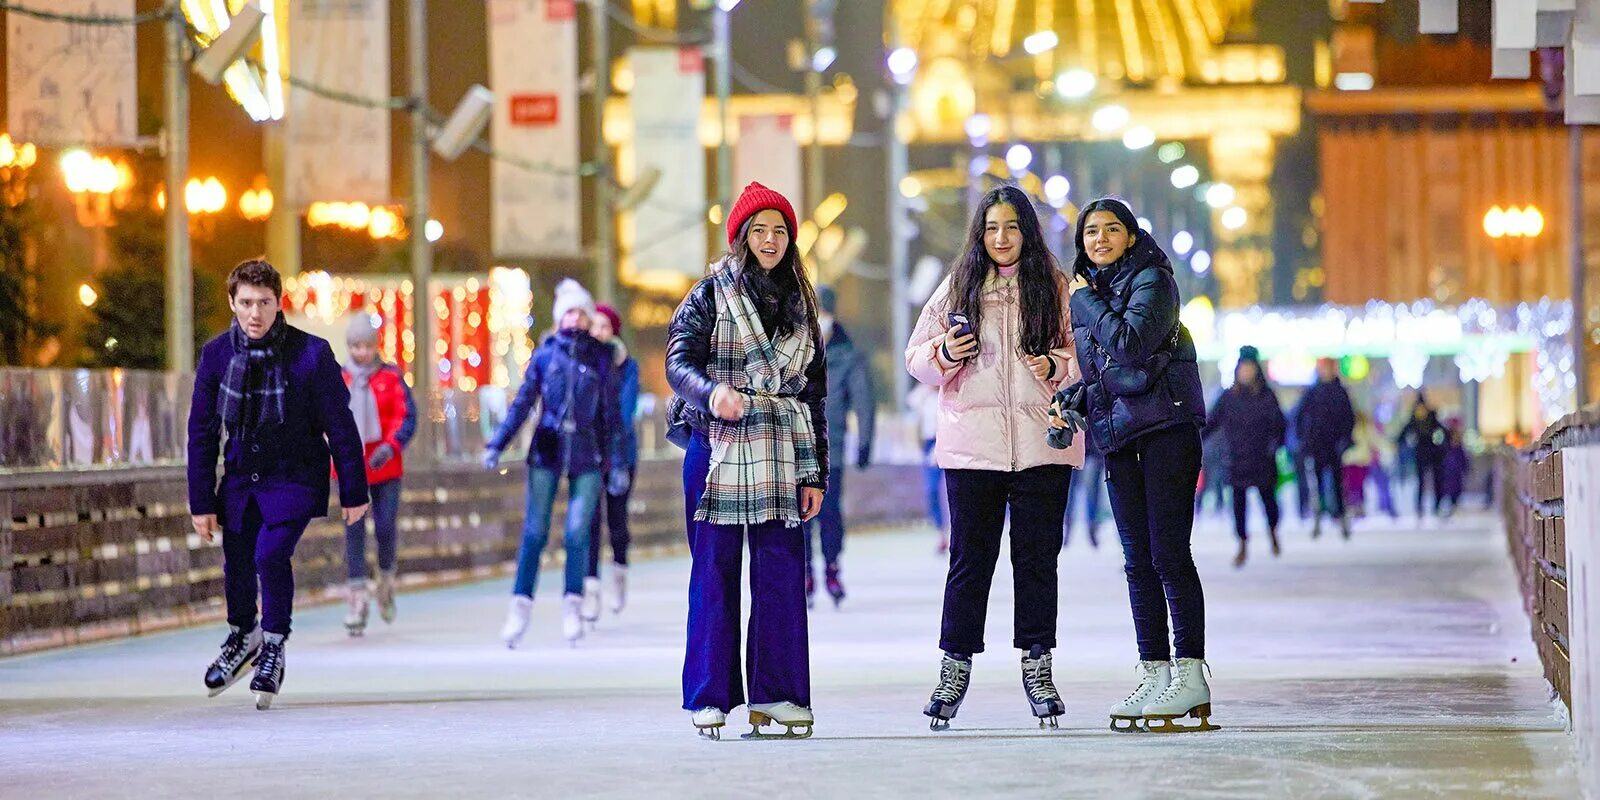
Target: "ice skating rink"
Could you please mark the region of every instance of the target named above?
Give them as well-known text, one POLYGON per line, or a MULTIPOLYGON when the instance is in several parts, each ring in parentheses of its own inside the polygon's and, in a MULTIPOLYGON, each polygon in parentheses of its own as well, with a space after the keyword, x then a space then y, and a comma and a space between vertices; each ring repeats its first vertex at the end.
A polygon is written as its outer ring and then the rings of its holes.
POLYGON ((937 635, 945 564, 926 529, 855 535, 847 544, 844 576, 851 594, 842 612, 820 603, 810 622, 817 736, 804 742, 745 742, 736 737, 748 727, 731 723, 724 742, 699 741, 679 707, 687 561, 680 557, 636 563, 630 605, 571 650, 559 637, 559 570, 544 573, 528 640, 514 653, 497 643, 510 579, 401 596, 399 621, 352 641, 341 628, 342 609, 324 606, 300 612, 289 647, 286 689, 270 712, 255 712, 246 682, 207 700, 200 676, 225 635, 220 625, 0 660, 0 798, 86 797, 545 797, 793 797, 1576 798, 1573 748, 1548 702, 1500 533, 1491 516, 1466 515, 1445 529, 1417 530, 1413 521, 1363 524, 1351 543, 1288 525, 1280 560, 1257 541, 1248 567, 1233 570, 1231 523, 1209 518, 1196 534, 1196 556, 1206 586, 1216 732, 1184 736, 1124 735, 1107 730, 1106 708, 1133 687, 1135 652, 1119 549, 1113 539, 1092 551, 1078 533, 1061 557, 1060 636, 1054 671, 1068 710, 1060 732, 1041 732, 1027 711, 1011 636, 1010 572, 1002 565, 991 600, 987 653, 976 657, 972 690, 949 733, 931 733, 920 711, 938 676, 937 635))

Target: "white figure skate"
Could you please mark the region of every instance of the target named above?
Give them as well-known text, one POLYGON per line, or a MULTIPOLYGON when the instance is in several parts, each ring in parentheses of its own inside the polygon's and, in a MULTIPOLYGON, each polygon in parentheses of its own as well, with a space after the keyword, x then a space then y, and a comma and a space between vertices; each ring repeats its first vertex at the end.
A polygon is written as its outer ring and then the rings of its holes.
POLYGON ((1174 664, 1170 684, 1143 709, 1146 730, 1153 733, 1183 733, 1215 730, 1219 727, 1210 723, 1211 697, 1204 673, 1207 667, 1203 659, 1177 659, 1174 664), (1176 720, 1184 718, 1199 719, 1199 725, 1181 725, 1176 720))
POLYGON ((562 620, 563 634, 570 646, 575 647, 584 634, 584 619, 582 615, 584 597, 580 594, 565 594, 563 598, 563 611, 562 620))
POLYGON ((583 592, 581 598, 581 617, 591 630, 595 627, 601 615, 601 580, 597 577, 585 577, 583 584, 583 592))
POLYGON ((765 739, 803 739, 812 736, 814 717, 811 709, 786 701, 777 703, 749 704, 749 720, 753 727, 751 732, 741 737, 748 740, 765 739), (785 732, 781 734, 768 734, 761 731, 762 727, 774 723, 785 726, 785 732))
POLYGON ((692 713, 692 723, 697 730, 700 737, 710 740, 716 741, 721 739, 721 730, 726 723, 726 714, 719 709, 712 707, 707 707, 692 713))
POLYGON ((393 571, 381 571, 376 586, 376 599, 379 609, 380 616, 386 624, 392 624, 397 615, 396 596, 397 574, 393 571))
POLYGON ((1140 675, 1140 682, 1133 692, 1110 709, 1110 729, 1117 732, 1143 732, 1144 708, 1167 688, 1171 680, 1171 664, 1165 661, 1141 661, 1136 668, 1140 675))
POLYGON ((628 566, 619 564, 613 564, 611 578, 611 609, 614 614, 621 614, 626 604, 626 590, 628 566))
POLYGON ((527 630, 533 601, 531 597, 523 595, 513 595, 511 600, 506 619, 500 634, 501 638, 509 649, 515 649, 520 643, 527 630))
POLYGON ((368 590, 365 580, 351 582, 347 588, 348 599, 347 610, 344 622, 348 635, 353 638, 363 636, 369 614, 369 599, 368 590))

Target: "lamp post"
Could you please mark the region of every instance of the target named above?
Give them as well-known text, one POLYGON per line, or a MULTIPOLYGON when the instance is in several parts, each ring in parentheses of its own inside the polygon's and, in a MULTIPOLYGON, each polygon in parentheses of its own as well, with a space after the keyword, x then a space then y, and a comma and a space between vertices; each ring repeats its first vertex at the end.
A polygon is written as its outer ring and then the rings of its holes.
MULTIPOLYGON (((1532 204, 1526 206, 1492 207, 1483 216, 1482 227, 1494 246, 1498 261, 1505 266, 1510 276, 1505 283, 1509 285, 1508 297, 1511 302, 1520 301, 1522 294, 1521 269, 1530 256, 1537 238, 1542 234, 1545 224, 1542 212, 1532 204)), ((1513 403, 1515 428, 1519 433, 1523 430, 1520 399, 1513 403)))

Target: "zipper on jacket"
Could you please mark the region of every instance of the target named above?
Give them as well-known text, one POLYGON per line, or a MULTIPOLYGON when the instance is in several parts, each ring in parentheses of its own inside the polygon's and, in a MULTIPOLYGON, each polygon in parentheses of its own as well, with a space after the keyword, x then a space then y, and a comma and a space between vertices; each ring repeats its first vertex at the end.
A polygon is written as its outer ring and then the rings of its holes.
MULTIPOLYGON (((1017 457, 1014 412, 1011 395, 1012 387, 1012 364, 1009 357, 1015 350, 1011 350, 1001 359, 1004 364, 1003 398, 1004 402, 1008 451, 1010 455, 1010 471, 1014 473, 1017 469, 1017 457)), ((1002 318, 1002 345, 1008 346, 1012 344, 1010 334, 1011 315, 1009 308, 1002 318)), ((1018 297, 1017 312, 1020 320, 1020 297, 1018 297)))

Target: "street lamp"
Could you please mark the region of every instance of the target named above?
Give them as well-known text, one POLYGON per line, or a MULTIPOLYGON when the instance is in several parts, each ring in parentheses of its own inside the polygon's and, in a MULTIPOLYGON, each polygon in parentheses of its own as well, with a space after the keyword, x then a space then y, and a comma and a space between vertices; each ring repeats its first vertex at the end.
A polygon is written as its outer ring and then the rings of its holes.
POLYGON ((1491 207, 1484 215, 1482 225, 1485 234, 1491 239, 1497 258, 1509 268, 1502 271, 1505 277, 1496 283, 1509 290, 1510 295, 1508 299, 1514 302, 1521 300, 1523 294, 1521 290, 1523 265, 1531 255, 1537 238, 1542 234, 1545 226, 1544 216, 1536 206, 1530 204, 1526 206, 1491 207))
MULTIPOLYGON (((59 164, 65 185, 74 196, 76 216, 79 225, 96 231, 93 255, 93 267, 97 272, 107 265, 109 249, 105 230, 111 223, 112 196, 132 184, 132 171, 125 162, 114 162, 108 157, 97 157, 82 149, 73 148, 62 154, 59 164)), ((117 204, 119 208, 125 198, 119 196, 117 204)))

